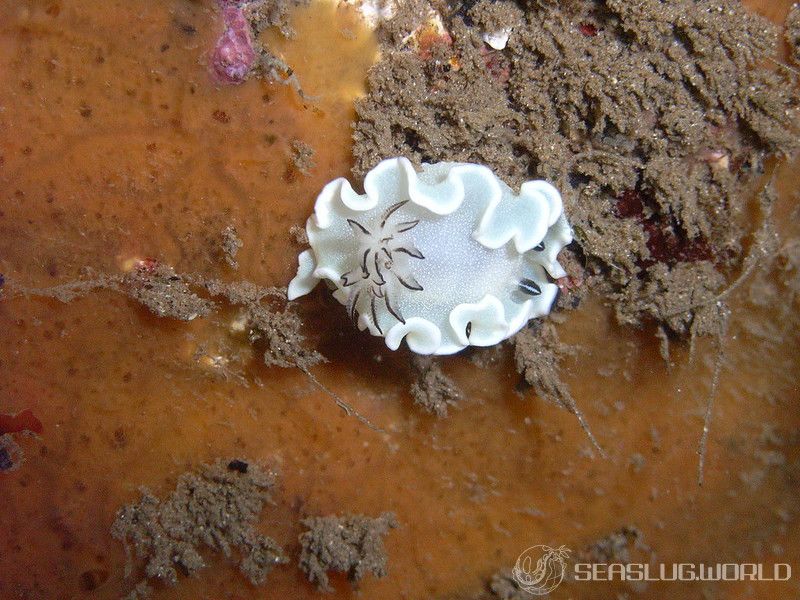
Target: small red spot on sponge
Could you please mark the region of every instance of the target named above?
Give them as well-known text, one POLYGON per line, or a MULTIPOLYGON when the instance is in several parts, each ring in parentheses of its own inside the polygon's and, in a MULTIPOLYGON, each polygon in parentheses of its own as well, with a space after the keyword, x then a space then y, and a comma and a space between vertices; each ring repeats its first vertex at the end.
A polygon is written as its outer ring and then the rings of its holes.
POLYGON ((11 433, 15 433, 27 431, 40 435, 43 431, 43 426, 41 422, 33 413, 30 409, 26 409, 15 415, 8 415, 0 414, 0 435, 11 433))

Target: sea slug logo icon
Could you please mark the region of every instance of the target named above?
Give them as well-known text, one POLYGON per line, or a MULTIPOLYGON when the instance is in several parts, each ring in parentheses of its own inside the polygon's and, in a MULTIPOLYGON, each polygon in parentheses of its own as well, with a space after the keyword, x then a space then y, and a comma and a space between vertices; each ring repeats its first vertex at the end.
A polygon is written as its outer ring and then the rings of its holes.
POLYGON ((544 595, 552 591, 562 582, 566 569, 565 561, 571 551, 563 545, 558 548, 554 548, 544 545, 536 545, 525 550, 518 558, 512 571, 512 576, 521 589, 533 595, 539 596, 544 595))

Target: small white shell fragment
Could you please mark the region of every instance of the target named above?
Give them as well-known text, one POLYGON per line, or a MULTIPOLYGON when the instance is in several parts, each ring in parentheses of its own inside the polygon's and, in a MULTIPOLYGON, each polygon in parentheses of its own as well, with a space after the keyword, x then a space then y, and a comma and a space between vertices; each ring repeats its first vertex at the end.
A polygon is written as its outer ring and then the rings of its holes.
POLYGON ((355 6, 366 24, 372 30, 376 29, 380 24, 393 18, 396 12, 396 0, 340 0, 342 4, 355 6))
POLYGON ((382 161, 364 177, 365 194, 357 194, 343 177, 325 185, 305 226, 311 248, 300 253, 297 276, 288 284, 289 301, 309 293, 322 278, 330 281, 335 289, 333 293, 361 329, 384 338, 389 349, 396 350, 404 338, 410 349, 420 354, 451 354, 470 346, 491 346, 517 333, 529 320, 549 313, 559 288, 551 281, 566 274, 557 261, 558 253, 573 237, 562 211, 561 194, 546 181, 524 182, 518 195, 485 166, 463 163, 424 164, 418 173, 408 159, 400 157, 382 161))
POLYGON ((486 32, 482 34, 483 41, 495 50, 501 50, 505 48, 510 37, 512 30, 509 26, 508 28, 503 28, 497 31, 491 32, 486 32))

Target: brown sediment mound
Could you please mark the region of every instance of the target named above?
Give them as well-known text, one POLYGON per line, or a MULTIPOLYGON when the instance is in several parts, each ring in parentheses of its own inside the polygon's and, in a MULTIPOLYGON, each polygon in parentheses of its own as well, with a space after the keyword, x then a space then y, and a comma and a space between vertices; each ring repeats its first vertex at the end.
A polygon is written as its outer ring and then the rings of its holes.
POLYGON ((286 38, 293 38, 296 34, 290 23, 290 17, 292 9, 298 6, 307 6, 310 0, 257 0, 247 3, 244 9, 245 16, 250 24, 255 38, 271 27, 276 27, 286 38))
POLYGON ((20 295, 28 297, 52 298, 65 304, 99 290, 109 290, 120 291, 119 284, 122 276, 99 274, 89 268, 84 268, 81 274, 83 278, 45 288, 31 288, 15 284, 9 287, 9 291, 12 298, 16 295, 20 295))
POLYGON ((557 182, 594 290, 610 299, 621 321, 636 326, 655 320, 673 335, 690 336, 698 302, 679 307, 677 297, 705 298, 721 291, 740 271, 748 233, 756 228, 748 218, 749 185, 769 154, 789 152, 797 147, 796 88, 764 66, 777 47, 777 28, 734 3, 713 0, 625 1, 577 0, 567 3, 534 1, 524 4, 481 1, 470 8, 441 13, 449 34, 414 45, 400 41, 420 25, 421 10, 403 9, 383 30, 384 58, 369 72, 369 94, 357 104, 358 118, 354 126, 354 175, 360 177, 381 159, 401 154, 417 162, 466 161, 487 164, 511 186, 534 177, 557 182), (484 44, 480 35, 497 27, 513 27, 507 48, 497 51, 484 44))
POLYGON ((569 347, 561 343, 558 337, 555 325, 548 321, 535 321, 517 335, 515 347, 515 358, 517 369, 521 374, 526 385, 533 388, 538 395, 547 398, 552 399, 566 408, 575 405, 568 388, 561 381, 558 375, 560 371, 559 365, 564 356, 571 353, 569 347))
POLYGON ((794 4, 789 13, 785 22, 785 34, 788 45, 789 44, 793 59, 800 64, 800 4, 794 4))
POLYGON ((145 600, 153 596, 153 589, 148 584, 146 580, 143 580, 138 582, 130 592, 124 596, 123 600, 145 600))
POLYGON ((186 321, 190 321, 198 317, 205 317, 215 309, 215 304, 211 301, 200 297, 193 292, 182 276, 177 274, 172 267, 153 262, 131 271, 122 277, 120 281, 122 287, 130 298, 145 306, 156 316, 186 321))
POLYGON ((149 259, 139 261, 132 270, 122 275, 99 274, 88 268, 84 269, 85 278, 46 288, 29 288, 15 285, 14 292, 27 296, 54 298, 66 304, 97 290, 110 290, 123 293, 148 309, 158 317, 187 321, 210 314, 215 308, 215 304, 209 300, 198 296, 191 288, 184 276, 176 273, 173 268, 149 259))
POLYGON ((522 8, 510 2, 472 2, 473 6, 468 10, 467 21, 474 26, 476 26, 483 32, 495 32, 512 29, 524 18, 525 14, 522 8))
POLYGON ((487 600, 528 600, 532 595, 521 589, 513 577, 511 569, 502 569, 493 575, 488 583, 489 595, 484 595, 480 598, 487 600))
POLYGON ((600 563, 628 563, 632 561, 632 551, 636 550, 649 551, 644 542, 643 533, 637 527, 630 525, 625 525, 618 530, 597 540, 578 553, 578 560, 583 562, 600 563))
POLYGON ((239 237, 235 226, 231 224, 225 227, 222 232, 221 247, 220 247, 222 258, 231 268, 238 269, 238 264, 236 256, 243 245, 243 241, 239 237))
POLYGON ((250 26, 256 60, 251 72, 251 76, 261 77, 267 80, 291 86, 301 97, 306 98, 299 81, 290 65, 273 53, 261 40, 262 33, 272 27, 276 27, 285 38, 293 38, 296 34, 290 23, 291 12, 294 8, 308 5, 309 0, 258 0, 247 4, 244 10, 245 17, 250 26))
POLYGON ((296 367, 306 371, 311 367, 325 361, 324 357, 315 350, 307 348, 302 331, 302 320, 286 306, 278 309, 270 304, 270 300, 285 304, 285 291, 274 287, 262 287, 246 281, 228 283, 194 276, 193 281, 204 288, 212 297, 224 297, 230 305, 241 307, 240 321, 251 342, 263 350, 263 361, 268 366, 275 366, 287 368, 296 367))
POLYGON ((305 337, 301 334, 302 323, 301 319, 287 308, 276 313, 257 304, 245 306, 244 313, 249 325, 250 330, 249 335, 251 342, 264 346, 263 359, 265 365, 287 368, 292 367, 297 367, 304 371, 317 364, 325 362, 324 358, 318 351, 305 347, 305 337))
POLYGON ((264 78, 265 80, 288 85, 297 92, 300 97, 305 98, 306 96, 302 89, 299 80, 291 67, 283 60, 276 56, 262 44, 254 44, 256 49, 256 62, 251 72, 253 76, 264 78))
POLYGON ((65 303, 98 290, 110 290, 125 294, 145 307, 158 317, 187 321, 206 316, 220 307, 205 295, 224 300, 230 305, 241 308, 239 324, 250 340, 263 354, 263 361, 267 366, 296 367, 306 372, 311 367, 326 360, 315 350, 308 348, 302 330, 302 320, 286 306, 285 290, 273 287, 262 287, 246 281, 227 283, 194 274, 177 274, 172 267, 149 260, 142 260, 132 270, 124 275, 98 274, 87 269, 87 278, 47 288, 30 288, 15 286, 15 293, 30 296, 53 298, 65 303))
POLYGON ((292 162, 297 170, 306 175, 315 167, 315 163, 314 159, 315 151, 309 144, 299 139, 295 139, 291 143, 292 162))
POLYGON ((493 574, 485 584, 485 589, 477 593, 463 596, 464 599, 475 600, 529 600, 534 596, 530 593, 522 589, 513 576, 512 568, 503 568, 493 574))
POLYGON ((446 417, 448 413, 448 407, 456 405, 463 395, 455 382, 443 372, 441 366, 437 360, 428 356, 412 355, 411 360, 412 369, 418 377, 409 388, 414 403, 428 412, 441 417, 446 417))
POLYGON ((179 477, 174 491, 163 501, 144 488, 140 502, 119 509, 111 530, 112 536, 125 544, 129 557, 126 573, 131 573, 134 557, 143 563, 144 578, 131 597, 141 597, 146 594, 147 580, 154 579, 173 585, 178 582, 178 572, 189 576, 205 566, 201 552, 204 547, 230 558, 234 551, 240 555, 239 570, 255 585, 263 584, 267 575, 275 565, 287 562, 279 545, 272 539, 257 532, 254 527, 275 483, 275 475, 253 464, 237 459, 202 466, 179 477))
POLYGON ((387 48, 402 48, 407 44, 409 35, 418 28, 424 24, 431 9, 431 3, 427 0, 408 0, 400 3, 391 19, 381 23, 376 33, 380 44, 387 48))
POLYGON ((309 581, 315 584, 320 590, 332 591, 329 581, 328 571, 345 572, 351 581, 356 582, 369 573, 376 577, 384 577, 387 573, 387 556, 382 539, 390 529, 398 526, 395 515, 391 513, 385 513, 376 519, 360 515, 311 517, 305 519, 301 522, 309 529, 298 538, 302 547, 298 565, 307 574, 309 581))
POLYGON ((515 344, 514 355, 517 370, 522 376, 522 388, 531 387, 539 397, 556 404, 567 410, 575 416, 593 444, 602 454, 603 450, 592 433, 568 386, 562 380, 560 374, 560 363, 567 356, 573 353, 571 348, 560 341, 555 325, 551 320, 534 320, 514 337, 515 344))

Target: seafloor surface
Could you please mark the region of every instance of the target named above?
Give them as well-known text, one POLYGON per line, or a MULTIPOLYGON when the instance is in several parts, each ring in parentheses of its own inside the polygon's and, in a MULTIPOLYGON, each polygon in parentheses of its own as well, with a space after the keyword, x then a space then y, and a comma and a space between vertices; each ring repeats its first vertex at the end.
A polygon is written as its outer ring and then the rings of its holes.
MULTIPOLYGON (((13 435, 25 458, 16 469, 0 473, 0 598, 119 598, 141 578, 125 578, 125 551, 109 532, 118 508, 139 498, 140 485, 166 496, 181 473, 221 457, 238 456, 272 466, 280 478, 258 528, 283 545, 293 562, 275 569, 262 587, 254 588, 223 559, 208 553, 209 567, 171 587, 156 586, 155 598, 310 598, 320 595, 296 567, 300 519, 306 515, 395 512, 400 526, 386 535, 389 575, 360 582, 361 598, 442 598, 475 595, 489 577, 533 544, 564 545, 577 552, 626 526, 640 531, 644 562, 789 562, 797 571, 790 582, 653 583, 645 587, 565 583, 552 597, 612 597, 612 590, 640 597, 784 598, 800 595, 798 323, 798 301, 781 282, 787 277, 780 262, 754 273, 731 299, 732 317, 712 426, 704 486, 697 487, 697 447, 715 354, 713 344, 700 342, 694 362, 678 347, 670 370, 662 360, 652 331, 619 330, 597 299, 566 315, 559 332, 577 350, 564 375, 608 458, 600 459, 573 416, 530 395, 520 398, 508 355, 481 369, 462 356, 444 365, 467 398, 443 420, 423 413, 410 402, 408 358, 353 330, 339 305, 316 298, 300 307, 310 340, 331 362, 312 369, 314 375, 386 432, 379 433, 346 415, 298 369, 265 368, 230 324, 236 311, 224 310, 188 323, 160 319, 120 293, 101 290, 69 302, 13 296, 14 286, 47 287, 77 279, 86 266, 100 273, 119 273, 137 259, 152 258, 181 272, 282 287, 292 277, 299 249, 288 229, 304 221, 323 182, 349 173, 352 97, 359 92, 376 47, 349 12, 318 5, 296 13, 296 40, 272 39, 314 101, 302 101, 290 87, 255 80, 238 87, 214 87, 205 59, 221 29, 212 2, 0 2, 0 266, 8 296, 0 302, 0 415, 30 410, 43 425, 40 435, 13 435), (220 253, 221 231, 233 224, 243 243, 234 271, 220 253), (314 147, 316 166, 306 175, 293 167, 291 145, 297 139, 314 147)), ((784 246, 798 243, 796 163, 779 168, 778 229, 784 246)), ((766 1, 747 3, 780 23, 791 3, 766 1)), ((348 581, 334 576, 335 597, 355 596, 348 581)))

